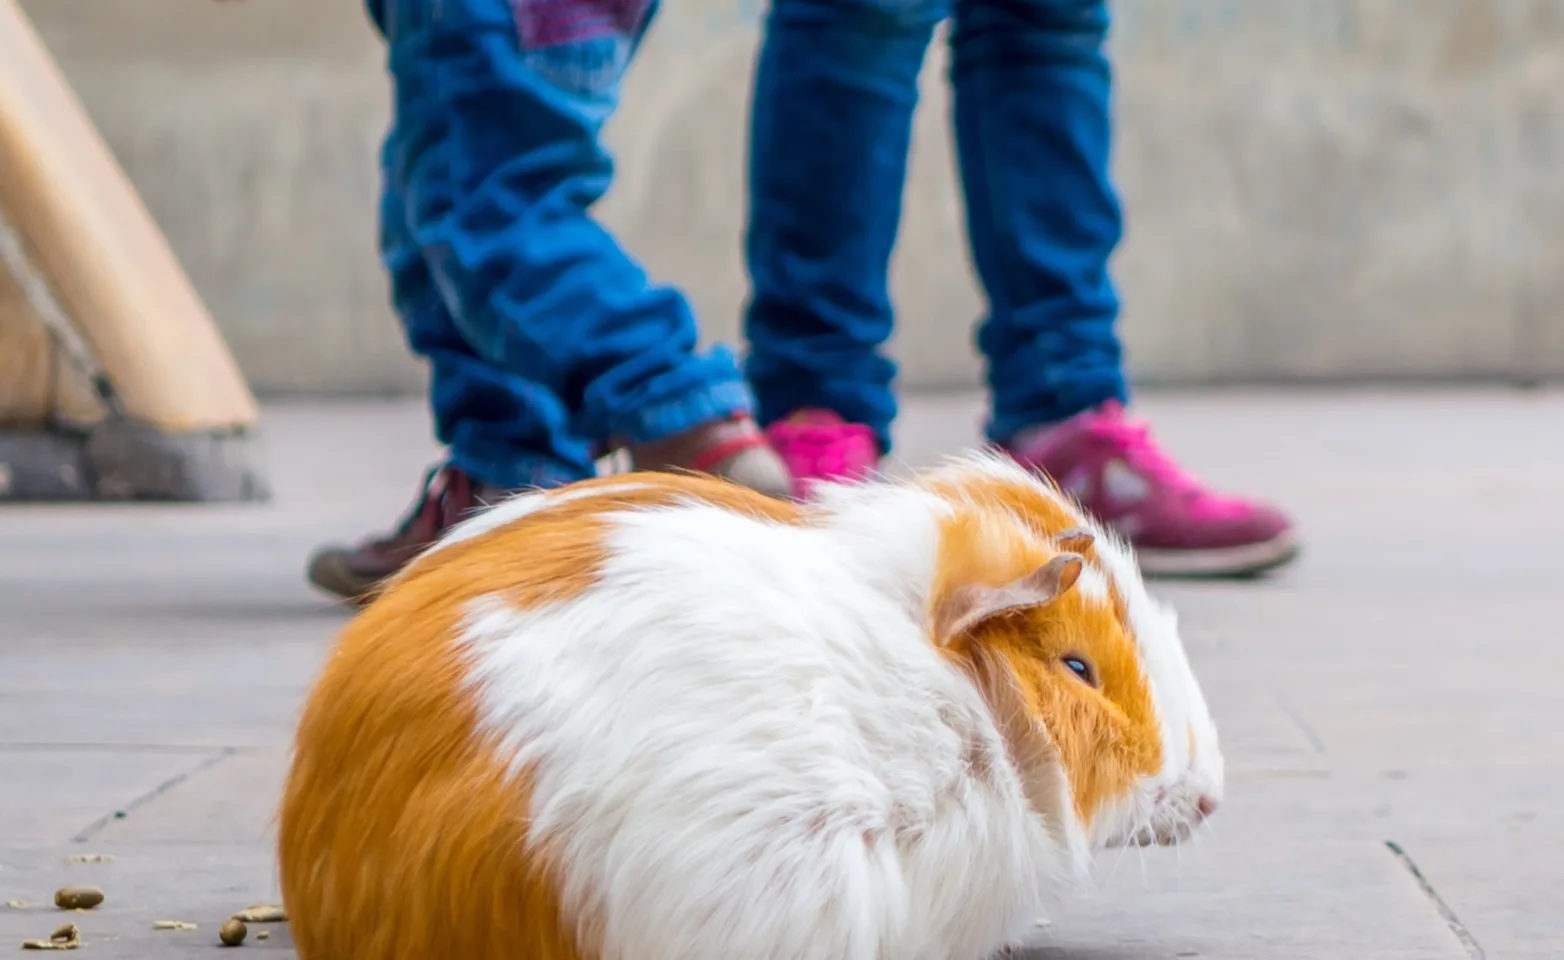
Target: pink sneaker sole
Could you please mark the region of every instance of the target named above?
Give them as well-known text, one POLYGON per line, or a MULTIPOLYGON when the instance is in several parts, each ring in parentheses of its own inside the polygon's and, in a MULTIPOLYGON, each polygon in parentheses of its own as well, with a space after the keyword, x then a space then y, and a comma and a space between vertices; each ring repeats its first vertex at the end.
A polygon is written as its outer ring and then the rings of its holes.
POLYGON ((1289 530, 1274 538, 1264 542, 1220 548, 1169 550, 1146 548, 1136 548, 1136 557, 1143 573, 1148 577, 1190 579, 1248 577, 1258 576, 1289 564, 1297 558, 1301 545, 1294 531, 1289 530))

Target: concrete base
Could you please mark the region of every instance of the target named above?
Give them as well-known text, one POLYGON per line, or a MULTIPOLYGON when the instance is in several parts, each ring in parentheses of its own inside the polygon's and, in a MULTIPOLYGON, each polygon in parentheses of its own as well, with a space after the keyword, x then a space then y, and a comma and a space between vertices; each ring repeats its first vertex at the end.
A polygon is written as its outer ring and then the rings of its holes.
POLYGON ((170 434, 139 424, 109 421, 82 433, 63 430, 0 430, 0 501, 60 502, 90 500, 148 500, 186 502, 265 502, 271 498, 267 482, 256 461, 256 436, 250 432, 170 434))
POLYGON ((0 501, 75 501, 91 499, 93 494, 86 465, 83 438, 56 432, 17 430, 0 431, 0 501))

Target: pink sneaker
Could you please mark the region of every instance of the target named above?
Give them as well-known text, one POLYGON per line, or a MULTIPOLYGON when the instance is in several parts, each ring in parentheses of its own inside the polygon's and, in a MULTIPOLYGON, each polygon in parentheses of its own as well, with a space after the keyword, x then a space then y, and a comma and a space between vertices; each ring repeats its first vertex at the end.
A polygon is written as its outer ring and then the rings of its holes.
POLYGON ((867 478, 876 468, 880 457, 873 431, 865 425, 848 423, 832 411, 806 408, 770 425, 766 431, 771 444, 792 473, 794 497, 807 500, 816 484, 823 481, 854 482, 867 478))
POLYGON ((1008 452, 1019 461, 1050 476, 1085 508, 1131 541, 1144 572, 1151 576, 1217 577, 1250 576, 1281 566, 1293 560, 1300 549, 1290 520, 1276 509, 1261 503, 1215 494, 1179 467, 1157 446, 1144 423, 1128 418, 1118 402, 1110 402, 1051 427, 1021 433, 1008 445, 1008 452))

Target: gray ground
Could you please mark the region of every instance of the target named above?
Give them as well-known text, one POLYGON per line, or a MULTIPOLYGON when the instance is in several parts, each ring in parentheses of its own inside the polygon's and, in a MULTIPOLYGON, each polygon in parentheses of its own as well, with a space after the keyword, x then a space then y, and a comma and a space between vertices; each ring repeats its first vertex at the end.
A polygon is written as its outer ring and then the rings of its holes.
MULTIPOLYGON (((1331 394, 1232 393, 1144 399, 1166 442, 1195 468, 1235 489, 1262 491, 1298 513, 1309 544, 1297 568, 1263 583, 1166 586, 1182 610, 1188 643, 1215 709, 1229 759, 1229 799, 1211 830, 1192 848, 1104 858, 1099 889, 1064 903, 1040 936, 1036 957, 1082 960, 1145 958, 1367 958, 1564 957, 1564 627, 1564 558, 1564 396, 1557 393, 1331 394)), ((44 904, 0 909, 0 953, 72 919, 82 927, 88 956, 179 958, 216 950, 216 925, 229 911, 276 896, 267 844, 293 711, 343 617, 301 583, 302 559, 315 541, 382 526, 400 512, 432 450, 421 408, 405 404, 271 406, 267 426, 278 502, 268 508, 9 507, 0 513, 0 899, 44 904), (98 883, 109 900, 92 913, 64 916, 46 904, 64 882, 98 883), (154 920, 196 921, 196 932, 153 932, 154 920), (66 863, 79 853, 112 853, 112 864, 66 863)), ((973 399, 910 403, 901 453, 915 461, 971 441, 978 409, 973 399)), ((285 928, 258 942, 243 948, 288 953, 285 928)))

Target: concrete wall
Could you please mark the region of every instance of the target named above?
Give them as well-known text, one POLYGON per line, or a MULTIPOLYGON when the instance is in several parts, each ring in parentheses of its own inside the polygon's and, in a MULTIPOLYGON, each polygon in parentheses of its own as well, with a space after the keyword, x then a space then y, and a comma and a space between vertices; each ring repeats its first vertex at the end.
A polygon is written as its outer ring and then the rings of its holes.
MULTIPOLYGON (((1128 301, 1124 329, 1136 375, 1150 381, 1564 376, 1564 0, 1116 0, 1121 130, 1118 169, 1132 231, 1116 267, 1128 301)), ((374 150, 387 115, 380 49, 354 0, 259 0, 221 6, 201 0, 35 0, 25 3, 204 292, 257 391, 362 392, 417 388, 422 373, 405 354, 373 256, 374 150)), ((733 339, 744 287, 739 254, 744 119, 758 0, 671 0, 628 84, 628 99, 612 131, 623 174, 603 213, 656 275, 687 286, 714 337, 733 339)), ((931 57, 895 277, 903 325, 894 348, 910 384, 971 384, 980 374, 967 342, 981 304, 969 275, 945 128, 944 57, 931 57)))

